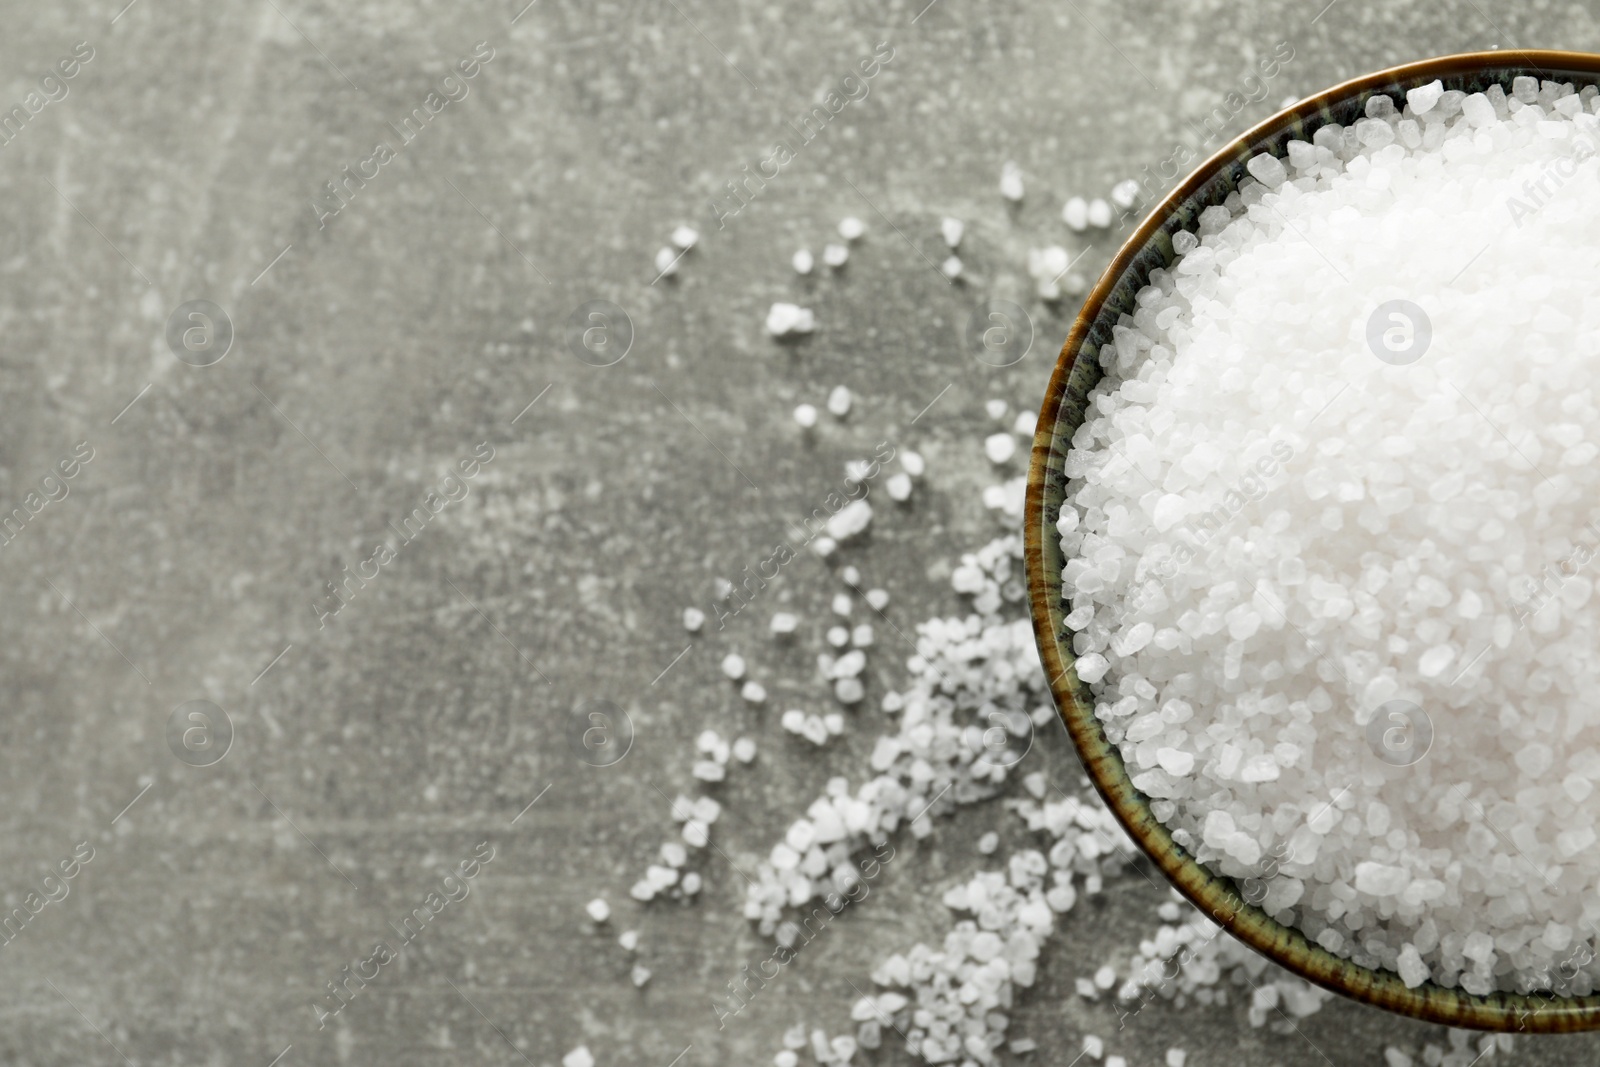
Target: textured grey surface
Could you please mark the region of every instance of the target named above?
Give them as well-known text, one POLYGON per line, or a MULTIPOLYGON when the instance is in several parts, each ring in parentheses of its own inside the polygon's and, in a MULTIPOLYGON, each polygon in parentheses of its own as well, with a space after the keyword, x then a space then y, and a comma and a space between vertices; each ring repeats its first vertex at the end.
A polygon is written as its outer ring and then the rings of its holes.
MULTIPOLYGON (((1230 137, 1284 98, 1407 59, 1483 46, 1600 47, 1595 11, 1581 5, 1271 0, 1259 4, 927 1, 779 6, 738 2, 517 3, 116 2, 2 5, 0 104, 19 104, 80 40, 95 56, 0 148, 3 352, 0 499, 7 514, 82 441, 94 457, 0 549, 5 694, 0 894, 11 910, 84 841, 94 858, 0 950, 0 1062, 35 1064, 551 1063, 582 1041, 606 1064, 728 1063, 767 1063, 783 1029, 799 1019, 838 1032, 877 957, 944 932, 943 884, 974 867, 977 835, 1018 825, 994 803, 963 811, 889 869, 878 893, 720 1032, 710 1003, 766 947, 740 917, 741 875, 834 773, 860 779, 875 712, 819 755, 776 729, 776 711, 748 711, 715 670, 726 649, 743 648, 777 703, 823 700, 807 666, 834 583, 809 555, 789 567, 757 608, 685 651, 681 607, 709 600, 712 579, 758 561, 842 479, 842 465, 885 439, 929 456, 929 483, 848 558, 894 593, 897 626, 957 608, 948 569, 995 530, 976 505, 986 397, 1033 408, 1072 309, 1030 300, 1026 250, 1067 239, 1059 204, 1165 160, 1280 41, 1296 56, 1223 130, 1230 137), (688 788, 693 738, 706 725, 761 740, 759 763, 730 780, 700 902, 638 909, 625 892, 674 827, 663 797, 688 788), (851 104, 723 229, 707 204, 882 41, 896 50, 864 100, 851 104), (495 858, 325 1030, 311 1005, 483 841, 495 858), (495 459, 337 615, 320 620, 313 604, 483 441, 495 459), (1039 336, 1031 356, 1002 371, 963 352, 957 331, 982 295, 1025 302, 1039 336), (597 770, 573 758, 569 709, 592 698, 628 708, 638 736, 623 763, 597 770), (628 358, 603 370, 576 360, 563 335, 573 309, 600 298, 624 307, 636 333, 628 358), (205 368, 178 362, 163 335, 175 307, 203 297, 225 308, 236 332, 226 359, 205 368), (200 698, 224 707, 237 735, 220 763, 187 767, 166 743, 173 709, 200 698), (848 213, 872 228, 843 273, 801 281, 786 266, 794 247, 819 247, 848 213), (407 145, 395 128, 481 40, 495 56, 407 145), (382 142, 397 151, 326 225, 311 202, 382 142), (942 214, 967 219, 967 285, 951 286, 929 268, 942 214), (787 413, 843 382, 857 392, 856 411, 803 440, 787 413), (777 298, 815 307, 821 328, 800 345, 773 345, 761 322, 777 298), (652 257, 680 220, 703 230, 677 277, 653 283, 652 257), (780 602, 808 620, 793 649, 772 649, 764 622, 780 602), (615 931, 638 927, 654 981, 635 991, 615 931), (1005 159, 1025 169, 1028 200, 1009 211, 994 192, 1005 159), (617 910, 604 937, 581 914, 596 894, 617 910)), ((1246 1027, 1241 1009, 1147 1010, 1119 1034, 1116 1013, 1071 996, 1071 982, 1152 929, 1158 892, 1131 873, 1066 923, 1013 1024, 1042 1043, 1037 1062, 1070 1063, 1082 1032, 1102 1033, 1137 1066, 1180 1044, 1193 1064, 1374 1063, 1387 1041, 1414 1048, 1441 1032, 1338 1002, 1287 1036, 1246 1027)), ((1553 1065, 1595 1056, 1600 1041, 1521 1039, 1515 1060, 1553 1065)), ((900 679, 906 648, 885 633, 870 669, 869 703, 900 679)), ((1065 784, 1079 775, 1062 738, 1052 732, 1029 757, 1065 784)), ((1113 250, 1102 238, 1082 262, 1092 275, 1113 250)))

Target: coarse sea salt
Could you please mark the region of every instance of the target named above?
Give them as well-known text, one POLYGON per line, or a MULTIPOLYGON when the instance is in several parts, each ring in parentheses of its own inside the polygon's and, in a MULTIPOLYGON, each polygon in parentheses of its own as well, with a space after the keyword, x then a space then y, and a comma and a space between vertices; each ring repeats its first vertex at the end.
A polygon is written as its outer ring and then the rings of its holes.
POLYGON ((1599 606, 1587 566, 1600 545, 1600 303, 1590 292, 1600 257, 1597 91, 1521 78, 1471 95, 1434 84, 1367 102, 1364 116, 1251 160, 1237 190, 1173 238, 1176 262, 1157 270, 1096 352, 1103 371, 1065 463, 1069 494, 1059 519, 1071 645, 1101 721, 1156 815, 1201 863, 1236 880, 1267 913, 1351 961, 1476 994, 1544 989, 1580 996, 1596 989, 1600 810, 1599 606))

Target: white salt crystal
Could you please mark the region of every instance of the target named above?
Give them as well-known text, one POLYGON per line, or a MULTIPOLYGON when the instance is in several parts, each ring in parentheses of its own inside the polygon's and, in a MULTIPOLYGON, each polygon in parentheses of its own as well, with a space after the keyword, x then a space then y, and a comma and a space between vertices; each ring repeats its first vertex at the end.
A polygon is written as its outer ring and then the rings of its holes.
POLYGON ((787 635, 792 634, 797 630, 798 620, 794 613, 784 612, 778 612, 772 616, 769 626, 771 632, 776 635, 787 635))
POLYGON ((630 977, 634 985, 641 988, 648 983, 652 975, 651 970, 641 965, 636 964, 632 969, 630 973, 630 977))
POLYGON ((941 234, 947 246, 954 250, 960 246, 964 233, 964 223, 959 219, 951 217, 946 217, 941 220, 941 234))
POLYGON ((881 612, 886 608, 890 601, 890 596, 886 590, 879 588, 872 588, 865 593, 865 597, 870 607, 876 611, 881 612))
POLYGON ((747 737, 739 737, 732 745, 732 756, 741 763, 748 764, 754 760, 757 750, 756 741, 747 737))
POLYGON ((686 225, 680 225, 672 231, 671 240, 678 248, 685 251, 693 247, 698 242, 699 234, 695 229, 686 225))
POLYGON ((1091 684, 1099 682, 1109 668, 1109 662, 1102 656, 1097 653, 1090 653, 1078 658, 1075 666, 1077 675, 1084 683, 1091 684))
POLYGON ((669 277, 675 275, 678 271, 678 260, 680 253, 669 247, 662 247, 655 255, 654 264, 658 275, 669 277))
POLYGON ((619 935, 618 943, 625 951, 632 952, 637 949, 639 942, 639 935, 637 931, 633 930, 628 930, 619 935))
POLYGON ((725 676, 732 680, 739 680, 745 675, 746 665, 743 657, 736 653, 729 653, 722 660, 720 666, 725 676))
POLYGON ((886 490, 891 499, 897 502, 903 502, 911 497, 912 489, 912 482, 910 476, 903 472, 898 472, 889 476, 885 483, 886 490))
POLYGON ((1282 161, 1268 153, 1261 153, 1254 156, 1245 164, 1251 176, 1273 190, 1280 186, 1287 180, 1288 174, 1282 161))
POLYGON ((824 263, 831 268, 840 268, 849 260, 849 249, 845 244, 832 243, 825 245, 822 258, 824 263))
POLYGON ((866 228, 864 223, 860 218, 853 216, 847 216, 838 223, 838 233, 848 241, 856 241, 864 235, 866 228))
POLYGON ((1075 196, 1068 199, 1065 203, 1062 214, 1063 220, 1072 230, 1081 232, 1087 228, 1089 220, 1089 206, 1087 200, 1080 196, 1075 196))
POLYGON ((802 248, 796 251, 791 258, 791 265, 795 272, 803 276, 811 273, 814 268, 814 255, 807 249, 802 248))
POLYGON ((607 901, 601 898, 595 898, 588 903, 585 909, 591 919, 597 924, 606 922, 610 915, 610 907, 607 901))
POLYGON ((685 629, 692 633, 697 632, 702 628, 706 618, 704 612, 697 608, 689 607, 684 609, 682 618, 685 629))
POLYGON ((818 411, 812 404, 800 404, 794 410, 793 416, 796 423, 802 427, 808 429, 815 426, 818 418, 818 411))
POLYGON ((849 413, 852 405, 852 397, 850 389, 840 384, 830 391, 826 403, 828 411, 838 418, 842 418, 849 413))
POLYGON ((741 696, 747 703, 758 704, 763 703, 766 698, 766 691, 759 683, 752 680, 745 682, 741 689, 741 696))
POLYGON ((899 453, 898 457, 904 472, 914 478, 921 476, 925 470, 925 461, 919 453, 910 450, 899 453))
POLYGON ((962 276, 963 264, 957 256, 951 255, 941 262, 940 271, 946 278, 954 280, 962 276))
POLYGON ((1356 864, 1355 869, 1355 886, 1358 892, 1375 896, 1392 896, 1401 892, 1411 882, 1411 877, 1403 867, 1388 866, 1374 862, 1369 861, 1356 864))
POLYGON ((1113 217, 1111 206, 1107 201, 1101 198, 1095 198, 1088 203, 1087 222, 1094 227, 1103 229, 1110 227, 1113 217))
POLYGON ((1407 91, 1406 96, 1407 106, 1415 113, 1419 115, 1429 112, 1439 100, 1444 91, 1441 80, 1435 80, 1407 91))
POLYGON ((1478 128, 1484 128, 1496 122, 1495 108, 1484 93, 1474 93, 1467 96, 1462 103, 1463 114, 1467 122, 1472 126, 1478 128))
POLYGON ((1122 209, 1131 209, 1138 200, 1140 189, 1139 183, 1133 179, 1126 179, 1113 186, 1110 196, 1113 203, 1122 209))
POLYGON ((1195 755, 1172 747, 1164 747, 1157 750, 1157 760, 1163 770, 1170 774, 1177 776, 1188 775, 1193 769, 1195 762, 1195 755))
POLYGON ((586 1046, 580 1045, 562 1057, 562 1067, 594 1067, 594 1058, 586 1046))

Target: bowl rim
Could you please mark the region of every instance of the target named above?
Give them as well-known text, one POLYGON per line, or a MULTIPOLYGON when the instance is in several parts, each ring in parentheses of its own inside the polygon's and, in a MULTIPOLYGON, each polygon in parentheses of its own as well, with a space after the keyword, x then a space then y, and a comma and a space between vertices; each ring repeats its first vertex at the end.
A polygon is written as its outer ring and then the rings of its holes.
POLYGON ((1214 875, 1182 850, 1148 808, 1148 800, 1133 787, 1116 746, 1106 740, 1092 707, 1080 703, 1074 690, 1078 683, 1063 641, 1059 567, 1047 567, 1056 535, 1054 515, 1045 515, 1045 494, 1067 449, 1065 440, 1057 452, 1057 424, 1076 358, 1107 300, 1158 230, 1181 205, 1242 155, 1246 146, 1259 145, 1330 106, 1359 95, 1461 75, 1524 72, 1550 76, 1585 75, 1600 85, 1600 54, 1546 49, 1510 49, 1449 54, 1399 65, 1349 79, 1286 107, 1227 142, 1180 181, 1152 207, 1125 240, 1084 300, 1058 356, 1040 412, 1029 462, 1024 513, 1024 549, 1033 630, 1052 696, 1089 779, 1131 838, 1185 897, 1222 929, 1280 966, 1328 990, 1411 1018, 1463 1028, 1502 1032, 1555 1033, 1600 1029, 1600 991, 1580 998, 1498 993, 1481 996, 1428 983, 1409 990, 1395 973, 1357 966, 1308 941, 1300 932, 1277 923, 1239 896, 1232 880, 1214 875))

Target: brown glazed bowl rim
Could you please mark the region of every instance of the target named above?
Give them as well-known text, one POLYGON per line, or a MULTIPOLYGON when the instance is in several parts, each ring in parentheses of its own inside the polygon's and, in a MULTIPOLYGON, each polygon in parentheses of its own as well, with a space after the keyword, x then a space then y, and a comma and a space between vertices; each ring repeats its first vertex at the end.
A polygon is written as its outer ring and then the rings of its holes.
POLYGON ((1212 874, 1177 844, 1130 781, 1117 748, 1107 740, 1073 668, 1061 612, 1061 552, 1054 524, 1066 483, 1060 469, 1076 425, 1059 426, 1077 355, 1096 328, 1111 297, 1129 294, 1123 278, 1151 255, 1152 243, 1163 241, 1168 262, 1173 218, 1190 209, 1197 193, 1243 173, 1243 162, 1261 148, 1275 146, 1281 156, 1284 141, 1333 108, 1379 92, 1397 93, 1441 77, 1448 88, 1469 79, 1507 83, 1517 73, 1600 85, 1600 55, 1554 50, 1506 50, 1455 54, 1410 63, 1355 78, 1300 101, 1256 125, 1218 151, 1174 187, 1146 216, 1124 243, 1084 301, 1062 348, 1044 399, 1031 452, 1024 517, 1025 555, 1032 620, 1041 659, 1058 709, 1092 783, 1131 837, 1187 899, 1234 937, 1291 972, 1336 993, 1413 1018, 1456 1027, 1505 1032, 1550 1033, 1600 1029, 1600 993, 1579 997, 1503 994, 1480 996, 1428 983, 1409 990, 1395 973, 1364 968, 1334 955, 1244 901, 1232 880, 1212 874))

